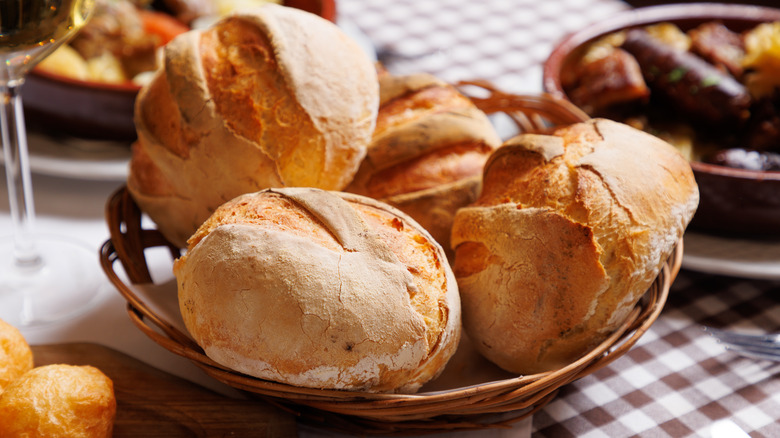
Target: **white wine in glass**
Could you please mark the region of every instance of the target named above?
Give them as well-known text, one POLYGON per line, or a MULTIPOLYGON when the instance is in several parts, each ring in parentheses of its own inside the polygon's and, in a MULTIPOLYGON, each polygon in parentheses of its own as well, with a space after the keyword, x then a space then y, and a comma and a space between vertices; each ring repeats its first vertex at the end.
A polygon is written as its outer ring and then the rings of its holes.
POLYGON ((35 65, 74 35, 89 20, 95 0, 0 0, 0 113, 0 127, 9 197, 9 205, 14 231, 13 236, 0 242, 0 319, 17 326, 38 325, 60 321, 73 316, 94 301, 100 289, 97 249, 92 250, 64 236, 42 236, 35 232, 35 216, 25 127, 20 90, 26 75, 35 65))

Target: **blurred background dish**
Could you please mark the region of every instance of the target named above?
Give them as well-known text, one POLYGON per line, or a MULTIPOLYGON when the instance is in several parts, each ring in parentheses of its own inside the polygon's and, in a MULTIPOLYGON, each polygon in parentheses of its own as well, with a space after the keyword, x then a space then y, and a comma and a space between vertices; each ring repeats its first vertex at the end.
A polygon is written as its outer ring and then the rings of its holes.
MULTIPOLYGON (((46 135, 35 131, 30 131, 28 137, 28 147, 31 171, 37 174, 90 181, 122 182, 127 179, 128 165, 131 155, 131 150, 127 143, 110 140, 90 139, 46 135)), ((0 153, 0 165, 4 164, 4 156, 0 153)))
MULTIPOLYGON (((744 33, 756 29, 760 23, 780 21, 780 9, 748 5, 691 3, 647 7, 626 11, 572 33, 558 43, 543 66, 543 89, 556 96, 574 101, 592 115, 603 115, 628 121, 622 115, 645 111, 641 116, 654 120, 674 114, 675 123, 693 111, 676 112, 682 105, 672 108, 659 109, 646 104, 648 100, 654 105, 655 84, 651 82, 649 95, 639 97, 636 101, 615 106, 616 111, 600 110, 596 98, 604 98, 610 90, 605 87, 598 92, 577 90, 571 87, 571 72, 583 72, 581 65, 586 52, 594 47, 593 43, 597 41, 601 44, 618 35, 619 43, 609 43, 625 49, 627 43, 622 42, 633 38, 623 31, 635 28, 649 30, 648 26, 671 23, 690 41, 690 30, 705 24, 723 24, 732 37, 736 36, 744 41, 744 33), (635 103, 644 98, 644 103, 635 103)), ((743 163, 713 163, 707 154, 709 150, 699 150, 697 144, 685 138, 680 142, 657 125, 639 125, 643 128, 680 146, 689 157, 701 192, 701 203, 691 225, 691 229, 718 234, 748 236, 780 236, 780 171, 739 168, 734 166, 750 167, 743 163)), ((697 140, 708 133, 716 133, 715 138, 726 142, 738 130, 729 128, 719 132, 729 121, 716 121, 707 126, 692 120, 682 130, 697 140)), ((780 151, 778 137, 768 141, 765 150, 743 150, 741 157, 773 160, 780 151)), ((677 65, 668 72, 666 87, 671 88, 690 79, 689 72, 693 69, 677 65)), ((779 135, 778 93, 766 100, 773 114, 767 124, 779 135)), ((687 98, 707 111, 716 108, 719 112, 712 117, 720 117, 731 104, 701 105, 703 94, 693 95, 687 98)), ((699 82, 702 91, 707 86, 724 84, 706 77, 699 82)), ((734 113, 755 115, 759 112, 755 105, 734 113)), ((774 54, 780 56, 780 34, 773 36, 777 50, 770 48, 774 54)), ((644 92, 637 87, 625 87, 631 90, 639 95, 644 92)), ((647 79, 647 70, 639 74, 647 79)), ((752 72, 748 66, 742 74, 752 72)), ((742 147, 741 138, 735 141, 742 147)), ((655 26, 654 33, 663 26, 655 26)), ((744 120, 740 132, 748 122, 744 120)))
MULTIPOLYGON (((154 67, 157 49, 176 35, 198 24, 199 20, 224 14, 235 8, 261 3, 267 0, 202 0, 185 2, 180 0, 131 1, 99 0, 99 12, 73 40, 30 74, 22 90, 26 119, 31 128, 43 132, 54 131, 81 138, 128 141, 134 140, 136 135, 133 120, 133 110, 136 94, 154 67)), ((284 5, 308 11, 334 22, 336 18, 335 0, 282 0, 284 5)))
POLYGON ((684 240, 684 255, 682 264, 684 268, 694 271, 717 275, 766 280, 780 280, 780 244, 771 240, 745 239, 692 232, 686 232, 684 240))

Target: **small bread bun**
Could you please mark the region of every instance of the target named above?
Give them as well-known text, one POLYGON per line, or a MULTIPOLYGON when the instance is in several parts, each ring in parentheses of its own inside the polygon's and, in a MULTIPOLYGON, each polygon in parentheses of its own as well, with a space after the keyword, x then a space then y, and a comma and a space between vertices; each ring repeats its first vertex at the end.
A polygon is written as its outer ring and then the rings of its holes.
POLYGON ((483 166, 492 152, 501 144, 501 140, 486 115, 468 98, 451 85, 431 75, 422 73, 398 76, 383 71, 379 73, 380 103, 376 128, 366 156, 353 181, 345 190, 378 199, 396 207, 408 214, 429 231, 444 248, 448 251, 452 220, 457 209, 473 202, 478 194, 483 166))
POLYGON ((36 367, 13 382, 0 396, 0 437, 64 437, 85 438, 112 437, 116 406, 112 381, 98 369, 90 366, 76 366, 59 364, 36 367))
POLYGON ((524 134, 508 141, 486 163, 482 192, 476 204, 458 211, 453 227, 454 267, 463 299, 464 327, 479 352, 507 371, 523 374, 543 372, 571 363, 603 340, 620 325, 662 269, 698 206, 698 189, 689 164, 674 147, 646 133, 612 121, 597 119, 556 130, 550 135, 524 134))
POLYGON ((301 186, 340 190, 352 180, 365 153, 375 125, 379 96, 376 69, 361 47, 331 22, 313 14, 290 7, 266 4, 224 18, 209 28, 181 34, 164 48, 164 66, 137 96, 135 117, 138 139, 134 145, 127 186, 137 204, 151 217, 168 240, 182 247, 202 222, 220 205, 236 196, 270 187, 301 186))
POLYGON ((460 335, 460 303, 455 279, 440 246, 415 222, 401 212, 378 201, 357 195, 309 188, 270 189, 237 197, 220 207, 190 239, 188 253, 175 262, 174 269, 178 284, 180 309, 188 331, 212 360, 247 375, 304 387, 384 392, 412 392, 440 373, 456 349, 460 335))
POLYGON ((31 348, 17 328, 0 319, 0 394, 11 383, 26 372, 33 368, 34 364, 33 359, 33 354, 31 348))

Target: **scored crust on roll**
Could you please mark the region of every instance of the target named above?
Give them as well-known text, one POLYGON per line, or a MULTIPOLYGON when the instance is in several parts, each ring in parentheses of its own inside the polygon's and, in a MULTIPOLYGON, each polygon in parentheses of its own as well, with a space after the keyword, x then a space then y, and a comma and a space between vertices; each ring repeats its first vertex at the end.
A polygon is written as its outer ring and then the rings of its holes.
POLYGON ((527 134, 509 140, 486 163, 481 196, 475 204, 458 212, 453 227, 452 243, 456 253, 454 267, 463 299, 464 328, 482 354, 505 370, 525 374, 547 371, 570 363, 606 338, 625 318, 654 280, 681 237, 698 204, 698 190, 689 164, 672 146, 655 137, 616 122, 598 119, 555 130, 551 135, 527 134))
POLYGON ((173 243, 183 247, 187 239, 218 206, 238 195, 270 187, 303 186, 335 190, 343 189, 352 179, 364 155, 375 125, 379 94, 375 67, 360 46, 329 21, 294 8, 269 4, 226 17, 207 29, 190 31, 177 37, 165 47, 163 65, 150 83, 140 91, 136 102, 135 121, 139 140, 134 144, 128 180, 128 189, 138 204, 155 222, 162 233, 173 243))
POLYGON ((352 182, 345 191, 372 197, 394 206, 408 214, 429 231, 448 253, 452 219, 457 209, 474 201, 478 193, 483 166, 489 156, 502 142, 489 119, 472 101, 453 86, 429 74, 393 75, 386 72, 379 72, 380 103, 376 127, 366 156, 352 182))
POLYGON ((188 253, 173 264, 179 290, 179 305, 187 329, 210 358, 223 365, 249 375, 298 386, 378 392, 412 392, 440 373, 455 350, 460 336, 460 306, 457 285, 442 250, 424 229, 403 213, 375 200, 357 195, 306 188, 282 188, 239 196, 220 207, 190 239, 188 253))
POLYGON ((376 127, 366 156, 348 191, 379 199, 427 189, 481 174, 483 165, 492 151, 499 146, 501 141, 486 115, 454 87, 431 75, 423 73, 401 76, 386 73, 379 76, 380 104, 376 127))

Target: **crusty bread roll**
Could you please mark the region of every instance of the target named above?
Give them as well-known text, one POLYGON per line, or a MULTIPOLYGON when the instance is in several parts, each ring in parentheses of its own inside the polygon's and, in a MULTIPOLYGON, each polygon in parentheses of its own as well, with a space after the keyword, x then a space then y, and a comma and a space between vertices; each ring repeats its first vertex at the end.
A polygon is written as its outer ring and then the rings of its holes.
POLYGON ((298 386, 378 392, 412 392, 440 373, 456 349, 460 335, 460 305, 457 284, 440 246, 414 220, 386 204, 358 195, 307 188, 281 188, 239 196, 220 207, 190 239, 188 252, 174 263, 181 312, 188 331, 209 357, 217 362, 245 374, 298 386))
POLYGON ((98 369, 91 366, 77 366, 57 364, 37 367, 29 371, 9 385, 0 397, 0 438, 21 437, 42 437, 105 438, 111 437, 116 413, 116 402, 112 381, 98 369))
POLYGON ((396 207, 408 214, 429 231, 444 248, 448 251, 452 220, 457 209, 473 202, 478 194, 483 166, 490 154, 501 144, 501 140, 486 115, 468 98, 451 85, 431 75, 423 73, 399 76, 379 71, 380 104, 376 126, 367 154, 352 182, 345 191, 373 197, 396 207))
POLYGON ((0 394, 11 383, 26 372, 33 368, 34 363, 32 350, 19 330, 15 327, 0 319, 0 394))
POLYGON ((270 187, 303 186, 335 190, 343 189, 352 179, 365 153, 375 124, 379 95, 376 68, 360 46, 329 21, 298 9, 270 4, 222 19, 208 29, 191 31, 176 38, 165 47, 163 67, 137 97, 135 117, 138 139, 134 145, 127 187, 137 203, 156 223, 160 231, 174 244, 184 246, 187 239, 218 206, 238 195, 270 187))
POLYGON ((597 119, 556 130, 551 135, 522 135, 508 141, 487 162, 483 179, 483 191, 475 205, 460 210, 454 220, 452 242, 456 252, 454 268, 461 292, 465 330, 483 355, 507 371, 525 374, 551 370, 574 361, 608 336, 627 316, 661 270, 697 208, 699 195, 689 164, 672 146, 646 133, 612 121, 597 119))

